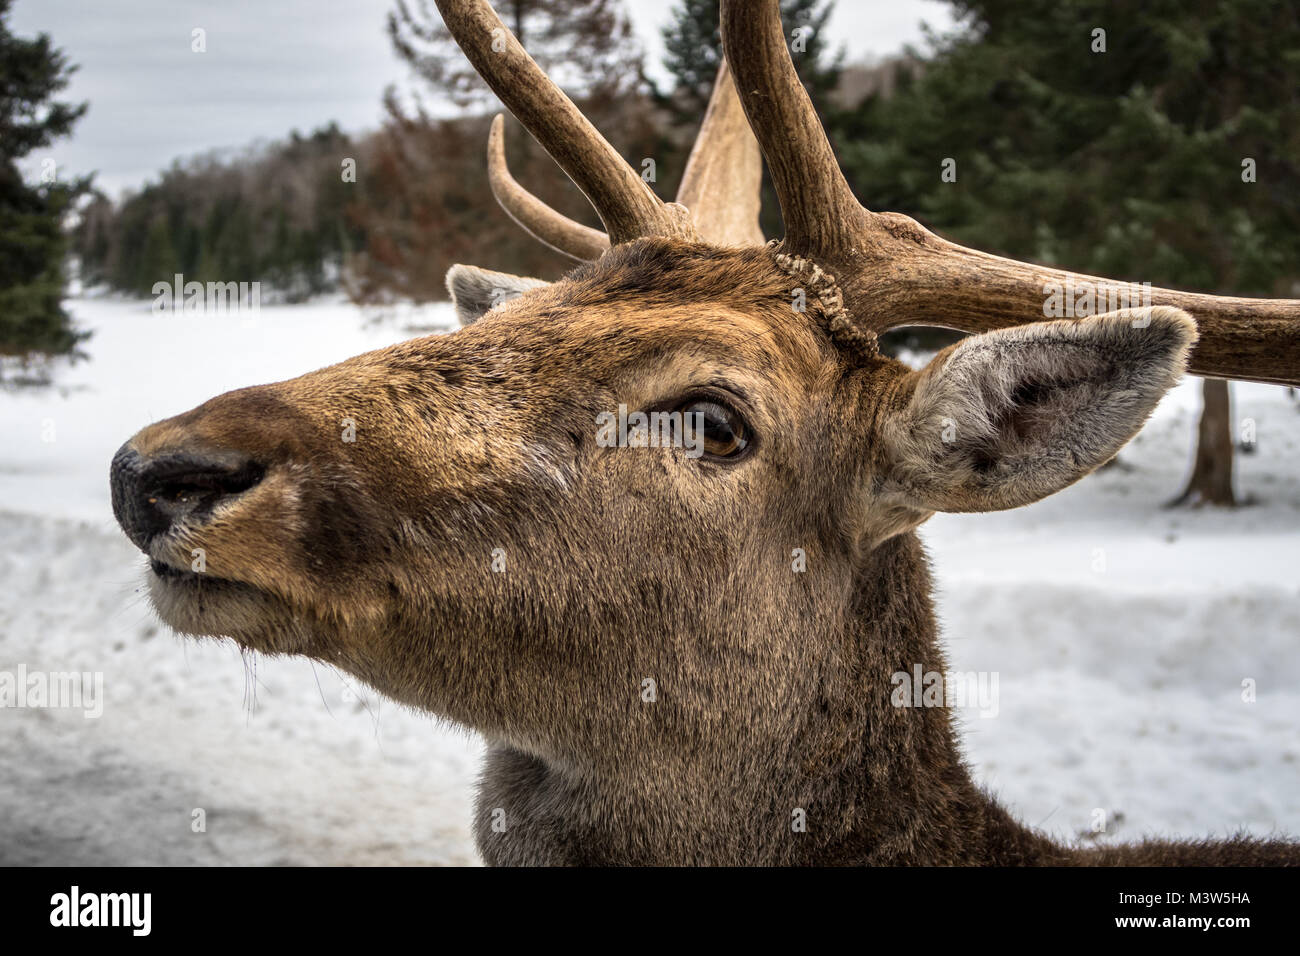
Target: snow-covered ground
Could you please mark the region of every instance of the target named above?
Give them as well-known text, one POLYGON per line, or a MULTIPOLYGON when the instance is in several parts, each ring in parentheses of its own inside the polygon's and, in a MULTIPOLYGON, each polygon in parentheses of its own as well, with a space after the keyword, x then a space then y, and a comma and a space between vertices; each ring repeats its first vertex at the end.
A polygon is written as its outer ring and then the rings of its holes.
MULTIPOLYGON (((329 669, 294 660, 243 659, 227 644, 182 642, 153 619, 137 586, 143 561, 117 530, 109 511, 107 469, 113 451, 139 427, 232 388, 287 377, 408 336, 403 321, 365 323, 359 311, 343 303, 263 308, 254 318, 152 315, 148 304, 75 299, 69 307, 93 332, 87 362, 54 371, 52 386, 0 390, 0 672, 103 672, 103 716, 87 720, 79 711, 42 708, 0 710, 0 863, 158 864, 213 863, 472 863, 476 857, 467 831, 478 742, 423 715, 404 711, 329 669), (195 810, 204 810, 205 830, 194 833, 195 810)), ((1300 410, 1281 388, 1234 385, 1235 418, 1255 421, 1260 452, 1239 458, 1238 489, 1259 501, 1234 513, 1161 510, 1183 480, 1200 392, 1191 380, 1172 393, 1116 466, 1040 504, 1004 514, 936 517, 922 530, 935 560, 939 606, 953 670, 997 673, 997 717, 964 711, 965 743, 975 773, 1025 821, 1066 838, 1091 828, 1096 808, 1106 812, 1108 836, 1300 833, 1300 410), (1242 701, 1243 680, 1255 682, 1255 702, 1242 701)), ((429 326, 449 326, 452 313, 444 306, 413 316, 429 326)))

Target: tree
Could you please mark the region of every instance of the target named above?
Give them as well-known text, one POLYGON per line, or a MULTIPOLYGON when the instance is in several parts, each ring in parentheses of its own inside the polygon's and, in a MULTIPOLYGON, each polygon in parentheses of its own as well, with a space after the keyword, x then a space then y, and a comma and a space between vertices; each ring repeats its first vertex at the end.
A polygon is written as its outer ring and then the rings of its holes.
POLYGON ((45 33, 29 40, 13 36, 6 23, 13 0, 0 0, 0 354, 65 353, 73 349, 80 338, 62 306, 66 244, 62 221, 72 202, 89 187, 89 179, 60 182, 52 160, 43 163, 38 186, 24 183, 16 161, 70 133, 88 106, 54 99, 65 88, 74 69, 45 33))
MULTIPOLYGON (((940 39, 918 68, 906 65, 892 96, 869 96, 856 110, 836 116, 835 134, 849 179, 872 208, 903 211, 965 244, 1083 272, 1125 276, 1132 281, 1237 295, 1291 295, 1300 271, 1300 57, 1300 9, 1261 0, 1152 0, 1139 6, 1110 0, 1062 0, 1028 15, 1012 0, 959 0, 962 30, 940 39)), ((1183 502, 1231 501, 1231 416, 1224 384, 1208 384, 1200 453, 1183 502)))
MULTIPOLYGON (((679 121, 698 124, 704 113, 721 59, 720 10, 717 0, 681 0, 672 12, 672 21, 661 30, 665 46, 664 65, 673 78, 673 89, 661 96, 671 104, 679 121)), ((826 26, 834 7, 833 0, 781 0, 780 6, 785 32, 798 73, 820 113, 826 111, 829 95, 838 85, 843 53, 831 51, 826 26)))
POLYGON ((330 124, 305 135, 293 131, 286 141, 264 144, 233 157, 202 156, 174 164, 157 179, 114 205, 98 193, 82 207, 72 241, 84 280, 136 295, 151 296, 155 282, 170 282, 176 273, 197 282, 262 282, 264 299, 299 300, 331 288, 360 234, 350 222, 349 206, 360 197, 359 186, 343 177, 344 163, 357 160, 367 147, 330 124))
MULTIPOLYGON (((503 0, 494 4, 502 19, 526 51, 557 82, 577 96, 615 98, 638 81, 641 54, 619 0, 503 0)), ((483 106, 492 101, 489 89, 466 59, 429 0, 398 0, 387 21, 388 32, 396 52, 428 86, 460 107, 483 106)))
POLYGON ((1188 504, 1194 506, 1205 504, 1231 507, 1237 503, 1233 489, 1232 477, 1234 460, 1231 425, 1230 400, 1228 382, 1222 379, 1204 378, 1202 384, 1203 404, 1197 432, 1197 442, 1191 475, 1183 492, 1170 505, 1188 504))
MULTIPOLYGON (((488 88, 475 73, 427 0, 399 0, 389 18, 389 32, 397 51, 422 81, 409 109, 391 88, 385 96, 388 120, 375 139, 364 184, 364 201, 352 208, 365 242, 354 257, 349 293, 360 302, 381 302, 398 295, 421 301, 446 298, 445 270, 456 261, 473 261, 496 269, 548 277, 564 273, 574 262, 532 240, 493 206, 484 157, 489 118, 480 111, 494 104, 488 88), (446 116, 424 107, 427 91, 464 109, 468 115, 446 116)), ((669 196, 680 171, 671 143, 665 142, 658 117, 642 88, 642 53, 619 0, 508 0, 493 5, 524 48, 578 103, 583 112, 617 149, 639 166, 645 157, 655 159, 654 188, 669 196)), ((598 227, 589 203, 511 118, 506 133, 512 173, 543 201, 571 217, 598 227)))

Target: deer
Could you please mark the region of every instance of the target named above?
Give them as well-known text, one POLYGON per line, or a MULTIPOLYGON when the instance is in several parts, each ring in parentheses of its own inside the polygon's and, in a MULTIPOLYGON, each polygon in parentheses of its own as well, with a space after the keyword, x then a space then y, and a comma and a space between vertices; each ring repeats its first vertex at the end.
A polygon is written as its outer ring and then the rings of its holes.
POLYGON ((1118 282, 990 255, 946 241, 903 214, 869 211, 852 193, 786 47, 776 0, 721 0, 722 65, 675 202, 664 202, 530 57, 484 0, 436 0, 450 33, 499 99, 590 200, 604 231, 559 215, 510 176, 500 115, 488 136, 489 183, 501 207, 531 234, 576 262, 554 283, 458 264, 447 277, 460 328, 383 348, 291 380, 235 390, 139 431, 112 458, 113 514, 147 561, 148 596, 159 617, 180 635, 229 641, 258 654, 303 656, 341 670, 395 701, 474 731, 487 743, 472 825, 480 856, 491 865, 1298 865, 1300 844, 1280 837, 1069 846, 1019 822, 972 778, 947 706, 897 706, 891 674, 945 670, 927 558, 916 531, 931 515, 1020 508, 1075 483, 1118 453, 1182 374, 1300 385, 1300 302, 1151 289, 1150 303, 1069 319, 1044 320, 1045 286, 1118 282), (902 325, 934 325, 969 333, 917 371, 881 353, 879 336, 902 325), (683 442, 598 442, 596 422, 619 409, 674 414, 683 442), (769 244, 757 225, 761 160, 766 159, 786 233, 769 244))

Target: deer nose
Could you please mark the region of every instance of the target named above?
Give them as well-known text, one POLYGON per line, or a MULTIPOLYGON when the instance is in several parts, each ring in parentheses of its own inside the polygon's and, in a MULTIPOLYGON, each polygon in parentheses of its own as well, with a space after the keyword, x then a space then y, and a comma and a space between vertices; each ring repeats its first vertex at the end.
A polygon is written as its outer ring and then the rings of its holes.
POLYGON ((234 452, 199 453, 184 451, 149 457, 142 456, 128 443, 115 454, 110 471, 111 492, 114 515, 129 539, 146 553, 151 541, 181 522, 192 523, 204 521, 216 506, 241 495, 261 480, 265 469, 246 457, 234 452))

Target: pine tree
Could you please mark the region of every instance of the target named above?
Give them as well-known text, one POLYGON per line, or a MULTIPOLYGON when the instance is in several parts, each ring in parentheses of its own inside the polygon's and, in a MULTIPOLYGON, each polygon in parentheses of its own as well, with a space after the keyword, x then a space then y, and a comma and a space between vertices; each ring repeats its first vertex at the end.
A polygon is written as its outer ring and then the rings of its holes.
MULTIPOLYGON (((654 90, 655 102, 668 110, 678 133, 678 147, 684 160, 703 118, 721 60, 720 12, 717 0, 680 0, 662 33, 665 44, 664 65, 673 78, 670 91, 654 90)), ((838 86, 843 56, 842 50, 831 51, 826 27, 834 5, 832 0, 779 0, 784 30, 795 67, 818 112, 825 116, 830 112, 830 95, 838 86)), ((781 223, 775 193, 765 169, 763 179, 760 225, 765 234, 781 234, 781 223)))
POLYGON ((360 197, 360 186, 342 180, 340 163, 346 158, 356 159, 366 147, 331 124, 304 136, 294 131, 286 141, 260 145, 235 157, 202 156, 172 165, 157 180, 114 204, 98 193, 82 208, 72 237, 83 280, 147 298, 157 282, 171 282, 178 271, 188 282, 261 282, 264 295, 295 301, 325 290, 337 279, 345 252, 360 242, 360 232, 350 223, 350 205, 360 197))
POLYGON ((72 202, 90 186, 87 179, 60 183, 56 164, 43 163, 38 186, 24 183, 16 161, 68 134, 87 107, 53 99, 65 87, 73 70, 45 33, 29 40, 13 36, 6 23, 13 0, 0 0, 0 354, 63 353, 71 351, 81 336, 72 329, 70 318, 62 307, 66 243, 62 222, 72 202))
MULTIPOLYGON (((672 20, 662 31, 665 48, 664 65, 673 78, 673 89, 659 96, 674 109, 678 121, 697 124, 704 114, 721 58, 720 13, 718 0, 681 0, 672 12, 672 20)), ((798 73, 820 113, 826 111, 828 95, 837 87, 843 56, 842 51, 831 52, 826 26, 834 6, 833 0, 781 0, 780 7, 785 32, 798 73)))

